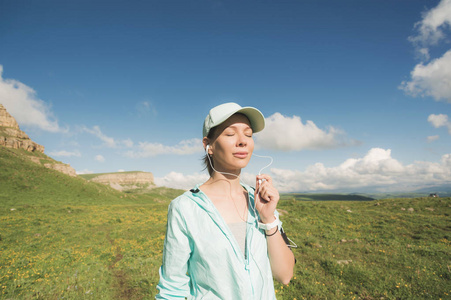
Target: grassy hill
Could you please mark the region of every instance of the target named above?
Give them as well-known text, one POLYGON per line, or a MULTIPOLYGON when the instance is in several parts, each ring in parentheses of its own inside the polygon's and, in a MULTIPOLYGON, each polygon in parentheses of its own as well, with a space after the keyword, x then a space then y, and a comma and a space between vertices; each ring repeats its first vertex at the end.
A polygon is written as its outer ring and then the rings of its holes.
POLYGON ((447 299, 450 294, 450 230, 451 198, 443 198, 387 199, 368 202, 353 202, 341 201, 319 202, 314 201, 306 202, 287 198, 280 204, 280 209, 289 212, 282 219, 289 235, 299 246, 295 251, 298 262, 296 277, 303 279, 296 280, 287 288, 283 288, 283 293, 295 297, 296 293, 308 299, 447 299))
MULTIPOLYGON (((153 299, 159 277, 158 268, 161 262, 166 220, 167 203, 182 191, 163 188, 153 189, 144 194, 122 193, 103 185, 89 182, 82 178, 74 178, 40 166, 22 157, 28 153, 0 147, 0 289, 0 299, 153 299)), ((437 198, 386 199, 373 201, 319 201, 286 194, 280 199, 279 208, 285 231, 298 247, 293 250, 297 260, 294 278, 289 285, 276 284, 277 299, 450 299, 450 234, 451 198, 437 198)))
POLYGON ((54 170, 48 169, 31 161, 27 156, 34 155, 39 155, 41 159, 48 161, 52 159, 41 153, 31 153, 24 150, 19 150, 0 147, 0 203, 7 206, 28 205, 105 205, 120 204, 143 203, 156 200, 161 201, 169 200, 182 191, 163 188, 157 188, 149 193, 140 197, 122 193, 110 187, 101 184, 90 182, 81 177, 72 177, 54 170))
POLYGON ((0 240, 0 299, 78 299, 82 298, 95 299, 136 299, 151 298, 155 293, 155 283, 158 279, 158 267, 161 263, 161 253, 165 231, 167 203, 184 191, 165 188, 155 188, 144 194, 135 195, 123 193, 101 184, 89 182, 80 177, 74 178, 32 162, 27 156, 35 154, 24 151, 0 147, 0 240))

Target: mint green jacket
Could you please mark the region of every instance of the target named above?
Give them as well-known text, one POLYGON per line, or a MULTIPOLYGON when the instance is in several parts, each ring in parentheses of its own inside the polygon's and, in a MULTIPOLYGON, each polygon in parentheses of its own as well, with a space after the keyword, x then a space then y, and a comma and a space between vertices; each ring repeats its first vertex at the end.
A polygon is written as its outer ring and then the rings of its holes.
MULTIPOLYGON (((235 299, 258 300, 275 299, 275 295, 272 274, 268 256, 266 239, 263 230, 258 229, 257 222, 259 218, 254 213, 253 208, 249 209, 246 236, 246 245, 245 256, 241 251, 237 241, 214 205, 206 195, 198 189, 199 185, 191 191, 186 192, 172 201, 169 206, 168 211, 167 229, 163 254, 163 263, 159 270, 160 280, 157 288, 159 292, 155 299, 211 299, 235 299)), ((247 185, 243 185, 250 197, 251 207, 254 207, 254 190, 247 185)))

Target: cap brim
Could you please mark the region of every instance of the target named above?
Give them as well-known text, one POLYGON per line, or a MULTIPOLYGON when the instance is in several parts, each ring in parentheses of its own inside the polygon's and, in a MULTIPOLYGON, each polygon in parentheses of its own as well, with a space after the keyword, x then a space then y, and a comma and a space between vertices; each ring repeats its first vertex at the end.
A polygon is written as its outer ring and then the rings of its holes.
POLYGON ((211 109, 204 122, 203 131, 203 137, 207 136, 212 128, 217 127, 228 119, 233 115, 239 113, 245 115, 249 119, 251 127, 254 133, 258 132, 264 129, 265 125, 265 120, 263 114, 257 109, 253 107, 242 107, 235 103, 226 103, 211 109))
POLYGON ((235 112, 236 113, 241 113, 245 115, 249 120, 251 124, 251 127, 254 133, 255 133, 259 132, 263 130, 265 126, 265 120, 263 114, 257 109, 253 107, 243 107, 243 108, 235 112))

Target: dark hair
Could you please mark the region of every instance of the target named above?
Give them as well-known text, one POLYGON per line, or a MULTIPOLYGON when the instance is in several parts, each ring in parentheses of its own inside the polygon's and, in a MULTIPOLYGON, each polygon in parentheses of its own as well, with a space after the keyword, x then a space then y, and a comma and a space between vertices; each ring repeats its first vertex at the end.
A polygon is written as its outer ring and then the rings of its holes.
MULTIPOLYGON (((214 163, 211 157, 208 157, 209 155, 207 151, 206 152, 203 158, 202 159, 204 167, 203 171, 204 170, 206 169, 211 177, 214 171, 214 170, 212 166, 214 163)), ((207 136, 207 137, 211 143, 217 136, 216 135, 216 133, 218 126, 214 126, 216 127, 211 128, 207 136)))

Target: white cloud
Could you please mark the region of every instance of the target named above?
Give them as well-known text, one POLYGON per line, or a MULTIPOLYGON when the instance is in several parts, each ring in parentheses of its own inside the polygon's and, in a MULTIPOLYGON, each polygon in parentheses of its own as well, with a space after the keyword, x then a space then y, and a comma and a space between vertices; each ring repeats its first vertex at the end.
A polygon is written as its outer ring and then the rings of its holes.
POLYGON ((158 115, 155 107, 151 102, 147 101, 144 101, 137 103, 136 106, 135 106, 138 113, 138 116, 142 117, 146 117, 150 114, 154 116, 158 115))
POLYGON ((435 45, 441 40, 445 38, 444 28, 451 25, 451 0, 443 0, 435 7, 428 11, 423 15, 423 19, 419 22, 415 24, 415 26, 418 32, 416 35, 409 37, 410 41, 416 44, 427 45, 435 45))
POLYGON ((117 140, 104 134, 101 130, 99 126, 93 126, 92 128, 82 127, 82 130, 93 135, 98 138, 103 142, 106 147, 112 148, 116 148, 120 146, 125 146, 125 147, 129 148, 133 147, 134 143, 131 139, 121 140, 117 140))
POLYGON ((81 157, 81 153, 77 150, 73 151, 60 150, 62 151, 56 151, 48 153, 52 156, 59 157, 70 157, 74 156, 77 157, 81 157))
POLYGON ((447 127, 448 129, 448 133, 451 134, 451 121, 448 120, 448 116, 444 114, 440 114, 436 115, 435 114, 431 114, 430 116, 429 114, 428 121, 436 128, 443 127, 447 127))
POLYGON ((439 135, 435 135, 433 136, 428 136, 427 138, 427 142, 430 143, 439 139, 439 135))
POLYGON ((109 137, 102 133, 102 132, 99 127, 100 126, 93 126, 93 128, 92 129, 85 127, 83 127, 83 130, 95 136, 105 143, 106 146, 111 148, 115 148, 117 145, 116 140, 115 142, 114 138, 109 137))
POLYGON ((205 173, 197 173, 189 175, 185 175, 181 173, 172 172, 161 178, 155 178, 154 181, 157 186, 162 186, 187 190, 193 188, 197 184, 202 183, 208 180, 209 176, 205 173))
POLYGON ((410 95, 415 96, 430 96, 437 100, 445 100, 451 104, 451 49, 440 58, 431 61, 430 63, 426 64, 421 63, 416 65, 414 69, 411 73, 411 81, 402 81, 400 88, 410 95))
POLYGON ((421 48, 417 50, 419 54, 420 58, 422 58, 426 61, 430 59, 430 55, 429 50, 428 48, 421 48))
POLYGON ((125 139, 127 140, 123 140, 122 142, 125 146, 129 148, 133 147, 134 144, 132 140, 130 139, 125 139))
POLYGON ((431 114, 430 116, 429 114, 428 121, 436 128, 440 128, 438 127, 445 126, 448 122, 448 116, 444 114, 434 115, 436 114, 431 114))
POLYGON ((345 136, 343 132, 333 127, 329 127, 328 130, 323 130, 317 127, 314 122, 309 120, 303 125, 301 118, 297 116, 290 117, 284 116, 280 113, 276 113, 266 119, 266 123, 265 130, 255 135, 256 142, 256 146, 269 149, 287 151, 297 151, 305 149, 322 149, 333 148, 345 145, 344 136, 345 136))
POLYGON ((96 161, 104 163, 102 162, 105 162, 105 158, 101 155, 96 155, 95 158, 96 161))
POLYGON ((428 185, 447 183, 451 182, 451 154, 443 155, 441 163, 425 162, 415 162, 409 165, 403 165, 398 161, 391 157, 391 149, 372 148, 364 157, 355 159, 348 159, 338 166, 328 168, 321 163, 317 163, 308 167, 304 171, 280 169, 272 169, 275 186, 282 192, 308 191, 325 190, 348 189, 360 189, 370 187, 374 188, 383 187, 381 191, 396 190, 402 190, 412 188, 418 188, 428 185))
POLYGON ((21 125, 40 128, 39 129, 51 132, 60 132, 65 131, 59 125, 48 104, 36 97, 36 91, 30 87, 16 80, 2 78, 3 66, 0 64, 0 102, 16 120, 21 125))
POLYGON ((197 153, 203 151, 202 142, 200 139, 193 139, 181 141, 178 145, 174 146, 167 146, 160 143, 140 142, 137 150, 131 150, 125 153, 125 156, 133 158, 143 158, 155 156, 164 154, 187 155, 197 153))
POLYGON ((403 81, 399 87, 408 94, 414 96, 430 96, 437 100, 443 100, 451 103, 451 50, 448 50, 442 57, 434 59, 429 62, 430 58, 430 46, 434 46, 446 39, 451 27, 451 0, 442 0, 436 7, 429 10, 423 15, 423 19, 415 24, 416 34, 408 38, 412 42, 423 61, 415 66, 411 73, 411 77, 409 81, 403 81))
MULTIPOLYGON (((334 167, 326 167, 323 163, 318 163, 308 166, 304 171, 289 169, 281 169, 273 168, 268 173, 272 176, 275 187, 281 192, 324 191, 322 190, 361 191, 367 189, 383 192, 413 190, 432 185, 447 184, 451 183, 451 153, 443 155, 440 162, 417 161, 406 166, 391 156, 391 149, 372 148, 362 158, 351 158, 334 167)), ((188 190, 197 184, 205 182, 208 178, 208 173, 187 175, 180 173, 172 172, 164 177, 154 179, 157 185, 188 190)), ((241 181, 255 187, 255 174, 242 172, 241 181)))

